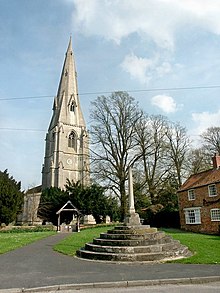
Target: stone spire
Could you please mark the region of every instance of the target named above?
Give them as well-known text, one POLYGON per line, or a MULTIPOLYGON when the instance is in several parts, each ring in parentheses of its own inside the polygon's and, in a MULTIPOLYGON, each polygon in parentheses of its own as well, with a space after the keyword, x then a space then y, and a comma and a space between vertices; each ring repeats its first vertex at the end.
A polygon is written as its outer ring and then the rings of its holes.
POLYGON ((75 182, 79 182, 85 185, 89 185, 89 139, 83 114, 80 105, 77 83, 77 75, 72 45, 72 38, 70 38, 66 53, 56 97, 54 98, 53 113, 46 137, 46 146, 44 163, 42 173, 42 189, 52 186, 62 188, 64 188, 67 179, 75 182))
POLYGON ((85 122, 80 105, 79 101, 77 81, 77 75, 74 56, 72 46, 72 36, 70 38, 66 54, 62 71, 59 85, 57 95, 54 100, 54 104, 53 109, 55 113, 51 122, 49 129, 52 129, 58 122, 62 122, 71 123, 78 125, 85 126, 85 122), (68 116, 68 107, 70 103, 74 103, 77 110, 75 113, 74 121, 70 121, 73 120, 69 114, 68 116))

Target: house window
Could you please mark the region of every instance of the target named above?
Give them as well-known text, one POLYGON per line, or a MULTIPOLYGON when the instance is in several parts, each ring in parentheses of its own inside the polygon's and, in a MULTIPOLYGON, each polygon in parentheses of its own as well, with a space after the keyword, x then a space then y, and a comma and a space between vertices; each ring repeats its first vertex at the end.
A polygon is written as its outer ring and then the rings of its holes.
POLYGON ((74 112, 75 108, 75 104, 73 100, 70 105, 70 111, 73 112, 74 112))
POLYGON ((188 191, 188 199, 191 200, 195 200, 195 193, 193 189, 189 190, 188 191))
POLYGON ((209 195, 210 197, 214 196, 218 196, 217 195, 216 185, 214 184, 208 186, 209 195))
POLYGON ((186 224, 201 224, 201 221, 200 208, 188 208, 183 210, 185 210, 185 218, 186 224))
POLYGON ((73 130, 69 135, 68 140, 68 147, 73 148, 76 150, 76 145, 77 141, 76 139, 76 135, 73 130))
POLYGON ((211 221, 220 221, 220 209, 212 209, 210 210, 211 216, 211 221))

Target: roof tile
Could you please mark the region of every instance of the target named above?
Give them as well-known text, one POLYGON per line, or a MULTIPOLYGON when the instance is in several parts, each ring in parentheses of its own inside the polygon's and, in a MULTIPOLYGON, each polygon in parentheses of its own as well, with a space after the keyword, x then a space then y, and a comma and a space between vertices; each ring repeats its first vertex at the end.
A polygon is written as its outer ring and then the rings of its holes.
POLYGON ((179 192, 190 189, 195 188, 202 186, 211 184, 215 183, 220 182, 220 169, 209 169, 211 170, 204 171, 197 174, 191 175, 184 183, 180 188, 178 191, 179 192))

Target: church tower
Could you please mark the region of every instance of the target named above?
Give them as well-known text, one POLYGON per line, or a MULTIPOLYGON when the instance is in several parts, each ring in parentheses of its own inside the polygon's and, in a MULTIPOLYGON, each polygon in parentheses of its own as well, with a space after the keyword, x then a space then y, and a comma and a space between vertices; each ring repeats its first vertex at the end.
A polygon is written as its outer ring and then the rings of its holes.
POLYGON ((89 160, 89 139, 84 118, 81 110, 77 85, 77 76, 72 46, 72 40, 70 39, 65 58, 58 89, 57 95, 54 99, 53 112, 51 120, 46 137, 46 142, 44 163, 42 171, 42 189, 53 187, 57 187, 63 189, 66 183, 67 179, 74 182, 79 182, 84 185, 89 185, 89 173, 90 169, 89 160))

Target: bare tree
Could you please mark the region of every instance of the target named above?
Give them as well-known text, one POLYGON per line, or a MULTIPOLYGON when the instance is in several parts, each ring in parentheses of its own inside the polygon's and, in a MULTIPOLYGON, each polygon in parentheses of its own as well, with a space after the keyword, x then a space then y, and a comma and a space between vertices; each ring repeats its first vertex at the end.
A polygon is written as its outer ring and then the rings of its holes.
POLYGON ((220 127, 209 127, 211 128, 207 128, 207 130, 201 134, 201 137, 203 141, 203 145, 209 152, 210 156, 213 156, 215 153, 220 154, 220 127))
POLYGON ((207 153, 207 149, 204 147, 199 147, 201 148, 191 149, 188 155, 188 174, 187 178, 190 175, 198 173, 212 168, 212 163, 210 153, 207 153))
POLYGON ((182 183, 184 177, 184 173, 186 170, 187 155, 189 151, 190 142, 186 129, 179 124, 175 124, 169 124, 167 127, 166 135, 168 140, 168 148, 167 159, 171 167, 171 169, 175 176, 177 182, 177 186, 179 187, 183 184, 182 183))
POLYGON ((167 120, 162 116, 153 116, 149 117, 145 115, 139 122, 136 129, 136 138, 139 149, 140 159, 138 162, 138 167, 143 169, 144 184, 148 185, 147 186, 148 193, 151 199, 151 202, 154 203, 158 195, 158 191, 161 187, 165 179, 168 175, 169 168, 167 168, 166 159, 167 150, 166 145, 167 145, 166 140, 167 120))
POLYGON ((137 143, 134 139, 136 129, 136 125, 142 115, 142 113, 132 97, 126 92, 116 92, 107 97, 103 96, 98 97, 92 104, 91 119, 92 119, 91 134, 91 141, 93 146, 92 157, 96 179, 101 180, 106 182, 108 180, 110 186, 119 197, 121 206, 121 220, 123 220, 127 210, 126 187, 126 183, 128 172, 128 168, 139 158, 136 151, 137 147, 137 143))

